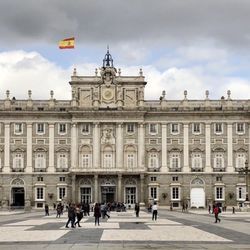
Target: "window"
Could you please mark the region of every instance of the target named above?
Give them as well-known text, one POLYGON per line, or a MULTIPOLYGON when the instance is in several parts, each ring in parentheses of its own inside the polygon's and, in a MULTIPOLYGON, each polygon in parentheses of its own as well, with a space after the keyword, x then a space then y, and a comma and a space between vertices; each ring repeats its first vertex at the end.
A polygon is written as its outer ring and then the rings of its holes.
POLYGON ((218 200, 223 200, 224 198, 224 187, 216 187, 215 190, 215 199, 218 200))
POLYGON ((37 126, 37 134, 44 134, 45 132, 45 128, 44 123, 38 123, 37 126))
POLYGON ((172 179, 173 182, 178 182, 178 176, 173 176, 172 179))
POLYGON ((62 200, 66 195, 66 187, 59 187, 58 190, 58 200, 62 200))
POLYGON ((127 125, 127 133, 134 133, 135 129, 134 124, 130 123, 128 124, 127 125))
POLYGON ((242 187, 237 187, 237 200, 245 201, 246 197, 246 187, 244 186, 240 186, 242 187))
POLYGON ((218 182, 222 182, 222 176, 216 176, 216 181, 218 182))
POLYGON ((171 124, 171 133, 174 134, 178 134, 179 132, 179 124, 171 124))
POLYGON ((214 130, 215 134, 222 134, 223 132, 223 124, 221 123, 215 123, 215 125, 214 130))
POLYGON ((223 169, 224 167, 224 157, 222 153, 217 153, 215 154, 214 163, 214 168, 218 169, 216 168, 223 169))
POLYGON ((244 153, 237 153, 236 156, 236 168, 239 169, 243 168, 245 167, 246 157, 244 153))
POLYGON ((127 167, 130 168, 134 168, 135 164, 135 155, 131 153, 130 152, 127 156, 127 167))
POLYGON ((156 182, 157 179, 156 176, 151 176, 150 179, 151 182, 156 182))
POLYGON ((58 156, 58 160, 57 164, 58 168, 65 169, 67 168, 67 154, 63 153, 59 153, 58 156))
POLYGON ((245 132, 245 124, 243 123, 237 123, 236 126, 236 133, 239 134, 244 134, 245 132))
POLYGON ((82 157, 82 167, 85 168, 89 168, 90 166, 90 154, 83 154, 82 157))
POLYGON ((90 127, 89 123, 83 123, 82 126, 82 133, 85 134, 89 134, 90 132, 90 127))
POLYGON ((157 124, 149 124, 149 133, 152 134, 157 134, 157 124))
POLYGON ((60 183, 61 182, 65 182, 65 178, 66 177, 62 176, 60 177, 59 178, 60 183))
POLYGON ((43 182, 43 177, 42 176, 38 176, 37 179, 38 182, 43 182))
POLYGON ((23 124, 21 123, 15 123, 14 126, 14 134, 22 134, 23 132, 23 124))
POLYGON ((194 155, 193 153, 192 162, 192 168, 195 169, 202 169, 202 159, 201 154, 197 153, 195 153, 194 155))
POLYGON ((23 169, 23 155, 21 153, 17 153, 14 155, 13 162, 13 168, 16 169, 23 169))
POLYGON ((58 133, 61 134, 65 134, 66 132, 66 124, 62 123, 58 124, 58 133))
POLYGON ((42 187, 37 187, 36 190, 36 200, 44 200, 44 188, 42 187))
POLYGON ((179 200, 180 195, 179 194, 179 187, 172 187, 172 190, 171 195, 172 195, 171 199, 174 200, 179 200))
POLYGON ((149 156, 149 168, 158 168, 158 157, 157 153, 150 153, 149 156))
POLYGON ((157 187, 150 187, 150 193, 149 191, 150 195, 150 198, 153 199, 157 199, 157 187))
POLYGON ((193 133, 196 134, 200 134, 201 132, 201 128, 200 123, 193 123, 193 133))
POLYGON ((179 153, 173 153, 171 156, 170 160, 171 162, 170 161, 171 168, 176 168, 174 169, 179 168, 180 168, 180 157, 179 153))
POLYGON ((41 169, 45 169, 46 168, 46 164, 45 153, 37 153, 35 157, 35 168, 41 169))
POLYGON ((136 187, 126 187, 125 190, 125 200, 126 204, 135 204, 136 202, 136 187))
POLYGON ((83 204, 84 203, 88 204, 91 203, 91 188, 89 187, 81 187, 80 190, 81 203, 83 204))
POLYGON ((112 161, 112 153, 105 153, 104 156, 104 168, 112 168, 113 164, 112 163, 113 159, 112 161))

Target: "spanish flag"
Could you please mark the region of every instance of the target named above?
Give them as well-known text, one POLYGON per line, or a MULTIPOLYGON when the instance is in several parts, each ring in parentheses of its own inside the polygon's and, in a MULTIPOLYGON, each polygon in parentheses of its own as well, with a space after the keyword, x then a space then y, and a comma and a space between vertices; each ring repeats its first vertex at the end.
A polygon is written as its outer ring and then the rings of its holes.
POLYGON ((67 38, 60 41, 59 42, 59 48, 62 49, 73 49, 75 45, 75 38, 73 37, 69 38, 67 38))

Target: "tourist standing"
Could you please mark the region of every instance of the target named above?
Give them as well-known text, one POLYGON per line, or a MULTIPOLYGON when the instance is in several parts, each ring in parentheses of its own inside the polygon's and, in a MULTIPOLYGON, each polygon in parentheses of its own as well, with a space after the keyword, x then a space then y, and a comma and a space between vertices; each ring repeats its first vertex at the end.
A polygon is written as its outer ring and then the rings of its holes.
POLYGON ((155 201, 152 207, 152 220, 156 220, 155 221, 157 220, 157 216, 158 212, 157 204, 155 201))
POLYGON ((95 227, 97 223, 99 227, 100 224, 99 223, 99 220, 101 216, 101 209, 99 203, 96 203, 94 209, 95 224, 95 227))
POLYGON ((45 204, 45 216, 49 216, 49 208, 48 204, 45 204))
POLYGON ((136 217, 139 217, 140 207, 138 203, 135 204, 135 209, 136 217))

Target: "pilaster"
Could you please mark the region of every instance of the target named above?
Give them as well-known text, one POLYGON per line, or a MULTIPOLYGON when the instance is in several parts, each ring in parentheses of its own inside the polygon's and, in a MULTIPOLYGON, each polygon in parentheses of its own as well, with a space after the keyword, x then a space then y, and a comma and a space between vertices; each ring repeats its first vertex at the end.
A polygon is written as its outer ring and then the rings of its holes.
POLYGON ((211 125, 210 123, 206 123, 205 126, 205 154, 206 158, 205 165, 206 163, 205 168, 205 172, 212 172, 211 161, 211 125))
POLYGON ((116 129, 116 168, 121 169, 122 169, 123 165, 123 125, 120 123, 118 123, 116 129))
POLYGON ((229 123, 227 125, 227 164, 228 162, 226 171, 229 172, 234 172, 233 165, 233 152, 232 131, 232 125, 233 124, 229 123))
POLYGON ((98 176, 96 173, 94 176, 94 202, 97 203, 98 201, 98 176))
POLYGON ((55 172, 54 159, 54 125, 55 127, 54 123, 50 123, 49 126, 49 163, 48 172, 55 172))
POLYGON ((71 128, 71 169, 75 169, 77 166, 77 156, 78 152, 77 147, 77 125, 76 123, 72 123, 71 128))
POLYGON ((161 156, 162 160, 162 163, 161 172, 168 172, 167 163, 167 124, 163 123, 162 125, 161 123, 162 129, 162 158, 161 156))
POLYGON ((139 169, 144 169, 145 167, 145 136, 144 125, 143 123, 139 123, 138 126, 139 126, 138 129, 138 165, 139 169))
POLYGON ((3 172, 8 173, 10 172, 10 123, 5 123, 4 126, 4 163, 3 172))
POLYGON ((189 124, 184 124, 184 134, 183 132, 184 140, 184 162, 183 167, 184 165, 183 172, 190 172, 189 161, 189 124))
POLYGON ((93 129, 93 165, 94 169, 96 169, 100 168, 100 124, 98 123, 94 123, 93 126, 94 126, 93 129))
POLYGON ((25 171, 25 172, 30 173, 32 173, 32 123, 27 123, 27 165, 25 171))
POLYGON ((121 194, 122 186, 122 175, 120 174, 118 174, 118 202, 121 202, 122 200, 121 194))

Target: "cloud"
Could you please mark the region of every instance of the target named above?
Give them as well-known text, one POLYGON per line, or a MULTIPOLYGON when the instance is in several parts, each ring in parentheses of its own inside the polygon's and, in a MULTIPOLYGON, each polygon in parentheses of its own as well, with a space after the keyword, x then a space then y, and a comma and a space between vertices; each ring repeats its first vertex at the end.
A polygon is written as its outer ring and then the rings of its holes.
MULTIPOLYGON (((65 99, 69 100, 71 97, 71 89, 69 83, 73 68, 77 68, 78 75, 94 75, 95 69, 100 66, 93 63, 81 63, 64 69, 47 59, 37 52, 13 51, 0 53, 0 87, 1 99, 5 99, 5 91, 10 89, 11 95, 19 99, 27 99, 28 95, 28 90, 32 90, 32 99, 50 99, 50 90, 54 90, 56 100, 65 99)), ((243 79, 236 77, 212 76, 201 70, 194 69, 190 68, 172 67, 163 71, 158 70, 155 66, 149 65, 143 65, 143 71, 147 84, 145 90, 145 99, 158 100, 163 90, 166 90, 166 99, 183 99, 183 94, 184 90, 188 90, 188 99, 205 99, 205 90, 210 90, 210 99, 220 99, 221 95, 226 95, 227 89, 231 90, 233 99, 248 99, 250 91, 250 84, 249 80, 243 79)), ((122 75, 139 75, 139 66, 127 66, 119 65, 122 71, 122 75)))

